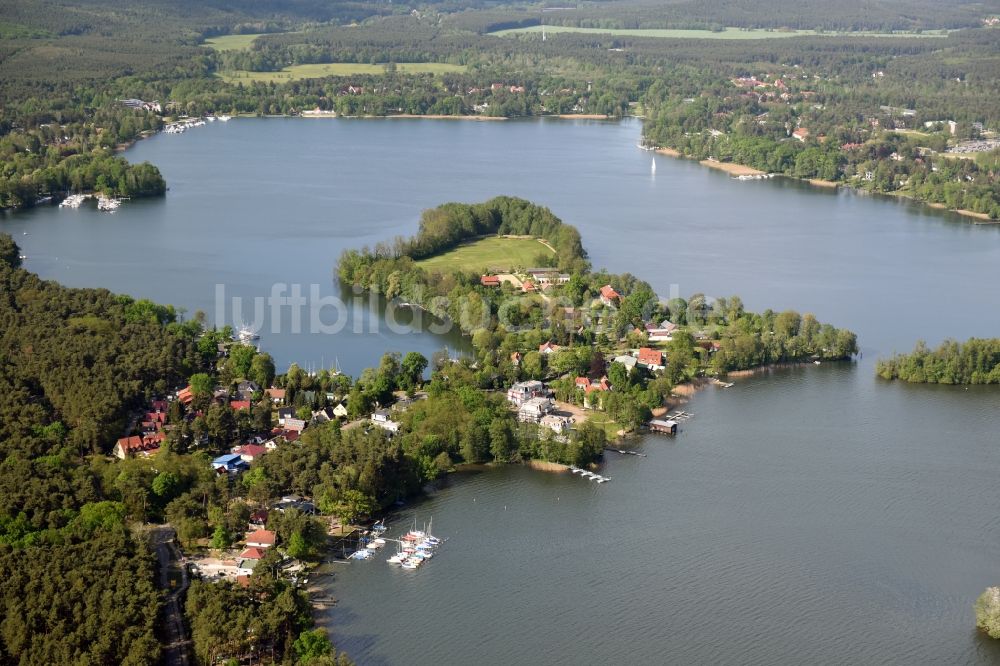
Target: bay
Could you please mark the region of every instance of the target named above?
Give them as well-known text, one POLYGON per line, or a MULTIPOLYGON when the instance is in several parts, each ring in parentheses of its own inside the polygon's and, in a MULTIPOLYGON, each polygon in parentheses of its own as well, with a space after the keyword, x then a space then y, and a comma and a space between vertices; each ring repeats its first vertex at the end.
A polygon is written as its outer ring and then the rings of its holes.
POLYGON ((421 210, 449 200, 474 201, 505 193, 537 201, 580 229, 595 266, 635 273, 662 294, 740 295, 749 309, 796 308, 858 332, 864 356, 858 363, 790 369, 739 380, 733 390, 704 390, 688 404, 696 416, 675 440, 651 438, 631 442, 649 457, 606 457, 607 484, 516 468, 455 475, 443 489, 399 517, 396 527, 434 516, 435 532, 451 537, 439 556, 416 572, 395 571, 380 561, 348 565, 328 584, 341 603, 324 618, 338 643, 363 664, 481 663, 993 663, 1000 654, 975 632, 971 604, 984 587, 1000 582, 996 431, 1000 393, 990 388, 905 386, 878 381, 872 372, 875 358, 908 349, 917 341, 996 335, 1000 325, 1000 230, 910 202, 814 188, 788 179, 742 183, 700 165, 639 151, 639 122, 240 119, 139 142, 126 155, 158 164, 172 188, 164 199, 128 202, 115 214, 42 208, 2 216, 0 226, 24 248, 27 269, 74 286, 98 286, 206 312, 214 321, 217 284, 230 296, 267 297, 275 284, 317 286, 322 296, 340 297, 349 303, 339 334, 293 333, 290 311, 262 333, 261 345, 280 365, 331 366, 356 374, 388 350, 468 350, 461 337, 429 333, 429 322, 397 332, 334 282, 333 267, 341 250, 413 233, 421 210))

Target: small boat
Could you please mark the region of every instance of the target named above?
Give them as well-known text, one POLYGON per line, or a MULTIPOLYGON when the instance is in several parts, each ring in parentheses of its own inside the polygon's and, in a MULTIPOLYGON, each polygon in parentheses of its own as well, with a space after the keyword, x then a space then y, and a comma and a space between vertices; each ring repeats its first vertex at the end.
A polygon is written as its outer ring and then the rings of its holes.
POLYGON ((654 158, 651 163, 651 174, 655 175, 656 171, 656 163, 654 158))
POLYGON ((253 329, 248 326, 242 326, 239 330, 237 334, 237 338, 242 342, 246 342, 259 339, 261 337, 253 329))
POLYGON ((217 117, 219 121, 224 122, 228 122, 231 118, 231 116, 227 115, 222 115, 217 117))
POLYGON ((398 552, 386 560, 389 564, 402 564, 409 556, 406 552, 398 552))
POLYGON ((373 555, 373 551, 366 549, 362 549, 354 552, 350 557, 351 559, 360 560, 365 560, 370 559, 373 555))
POLYGON ((403 569, 415 569, 419 567, 419 563, 410 559, 408 559, 400 564, 403 569))
POLYGON ((373 540, 366 545, 366 548, 370 550, 377 550, 382 548, 386 543, 385 539, 378 538, 373 540))

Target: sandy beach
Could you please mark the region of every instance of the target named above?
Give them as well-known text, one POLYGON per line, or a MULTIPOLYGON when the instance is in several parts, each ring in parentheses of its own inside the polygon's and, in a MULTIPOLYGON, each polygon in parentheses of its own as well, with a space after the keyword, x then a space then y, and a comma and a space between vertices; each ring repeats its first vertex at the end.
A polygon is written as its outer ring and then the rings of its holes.
POLYGON ((955 213, 987 223, 1000 223, 1000 220, 996 220, 992 219, 986 214, 964 209, 951 209, 942 203, 931 203, 929 202, 926 204, 933 208, 943 210, 948 210, 955 213))
POLYGON ((733 176, 752 175, 764 175, 766 172, 743 165, 729 162, 721 162, 713 160, 703 160, 698 163, 705 166, 723 171, 733 176))

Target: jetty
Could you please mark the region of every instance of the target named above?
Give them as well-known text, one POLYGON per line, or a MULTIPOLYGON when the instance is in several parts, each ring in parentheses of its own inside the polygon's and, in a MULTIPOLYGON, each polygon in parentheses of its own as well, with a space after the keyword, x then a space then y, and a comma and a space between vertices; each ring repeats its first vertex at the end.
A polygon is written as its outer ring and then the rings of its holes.
POLYGON ((622 455, 629 455, 641 457, 647 457, 647 454, 640 452, 632 450, 627 450, 607 447, 603 450, 618 453, 622 455))
POLYGON ((586 478, 597 482, 598 484, 607 482, 611 480, 610 477, 606 477, 578 467, 572 466, 568 470, 573 474, 579 474, 582 478, 586 478))

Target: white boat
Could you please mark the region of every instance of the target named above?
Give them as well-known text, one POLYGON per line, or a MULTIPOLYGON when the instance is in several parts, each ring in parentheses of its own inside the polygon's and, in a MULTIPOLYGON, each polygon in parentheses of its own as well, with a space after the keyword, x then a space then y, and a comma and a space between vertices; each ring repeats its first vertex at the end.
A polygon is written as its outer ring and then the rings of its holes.
POLYGON ((77 208, 84 202, 88 195, 80 194, 73 194, 66 197, 59 205, 60 207, 77 208))
POLYGON ((366 548, 372 550, 377 550, 382 548, 387 542, 383 539, 379 538, 373 540, 366 545, 366 548))
POLYGON ((113 212, 119 208, 121 204, 121 200, 100 195, 98 198, 98 211, 113 212))
POLYGON ((253 329, 248 326, 242 326, 239 330, 237 334, 238 339, 242 342, 246 342, 259 339, 261 337, 253 329))
POLYGON ((419 567, 419 563, 410 559, 408 559, 400 564, 403 569, 415 569, 419 567))
POLYGON ((402 564, 409 556, 406 552, 398 552, 386 560, 389 564, 402 564))
POLYGON ((222 115, 217 118, 222 122, 228 122, 231 118, 231 116, 227 115, 222 115))
POLYGON ((350 556, 351 559, 360 560, 365 560, 369 559, 373 556, 373 552, 369 550, 365 549, 360 550, 356 551, 350 556))

